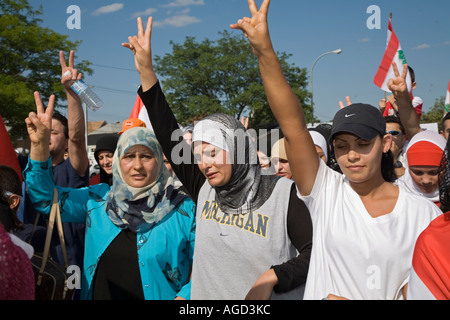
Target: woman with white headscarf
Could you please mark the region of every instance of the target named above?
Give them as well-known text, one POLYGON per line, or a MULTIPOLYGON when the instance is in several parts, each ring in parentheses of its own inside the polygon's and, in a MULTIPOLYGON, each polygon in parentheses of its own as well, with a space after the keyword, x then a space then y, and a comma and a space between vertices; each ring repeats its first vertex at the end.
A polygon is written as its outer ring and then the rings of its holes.
POLYGON ((396 181, 398 185, 409 191, 410 193, 422 196, 430 200, 439 205, 439 186, 438 182, 439 174, 439 168, 446 144, 446 140, 440 134, 430 131, 421 131, 415 135, 410 141, 406 150, 407 169, 404 175, 396 181))
MULTIPOLYGON (((77 189, 57 187, 62 221, 86 223, 86 242, 81 291, 81 299, 114 299, 173 299, 177 297, 190 299, 190 274, 195 236, 195 206, 191 199, 174 187, 172 178, 164 165, 161 147, 151 131, 145 128, 131 128, 121 135, 113 159, 113 186, 103 183, 86 188, 77 189)), ((39 212, 49 214, 55 185, 51 176, 51 161, 48 150, 54 99, 50 99, 48 109, 44 110, 39 94, 35 93, 37 108, 37 115, 32 112, 26 120, 28 132, 32 143, 29 162, 24 172, 25 179, 31 200, 39 212)))
POLYGON ((316 150, 320 159, 326 163, 328 162, 328 151, 329 149, 328 144, 325 138, 322 134, 317 131, 313 130, 309 130, 309 132, 313 141, 316 150))
POLYGON ((303 287, 309 267, 312 233, 311 219, 304 203, 298 199, 292 180, 270 175, 263 175, 258 160, 256 147, 250 135, 239 121, 230 116, 219 114, 208 116, 194 126, 192 150, 181 138, 173 142, 173 135, 178 129, 177 122, 165 98, 153 69, 150 42, 151 38, 152 18, 148 20, 146 30, 138 17, 138 36, 131 37, 123 46, 132 50, 135 55, 135 64, 141 78, 141 86, 138 92, 147 109, 155 133, 177 176, 197 204, 196 221, 197 228, 191 292, 192 299, 266 299, 271 298, 300 299, 303 295, 303 287), (174 150, 180 150, 180 144, 184 155, 194 153, 196 164, 190 156, 180 160, 174 150))

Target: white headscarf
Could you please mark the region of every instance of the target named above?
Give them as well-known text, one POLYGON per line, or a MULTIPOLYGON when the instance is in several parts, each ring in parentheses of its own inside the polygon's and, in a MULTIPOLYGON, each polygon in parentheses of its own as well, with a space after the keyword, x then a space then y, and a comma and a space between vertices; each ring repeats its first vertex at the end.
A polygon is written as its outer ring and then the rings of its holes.
MULTIPOLYGON (((435 188, 437 189, 431 193, 424 193, 417 185, 413 180, 410 174, 409 166, 407 165, 407 169, 405 170, 405 174, 397 180, 397 184, 405 189, 410 192, 414 194, 422 196, 436 203, 439 202, 439 188, 435 188)), ((407 152, 413 145, 419 142, 424 141, 429 142, 439 147, 444 151, 446 144, 446 140, 439 134, 432 131, 427 130, 418 133, 411 139, 406 150, 405 155, 406 153, 405 160, 407 164, 407 152)))
POLYGON ((323 151, 325 156, 325 161, 329 160, 328 159, 328 145, 326 140, 324 136, 318 132, 313 130, 309 130, 309 132, 312 138, 315 145, 320 147, 323 151))

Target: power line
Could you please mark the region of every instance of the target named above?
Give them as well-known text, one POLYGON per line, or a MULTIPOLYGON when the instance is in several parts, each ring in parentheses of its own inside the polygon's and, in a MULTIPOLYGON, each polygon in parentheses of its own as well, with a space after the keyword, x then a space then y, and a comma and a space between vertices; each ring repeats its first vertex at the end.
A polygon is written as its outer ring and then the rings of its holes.
POLYGON ((130 94, 135 95, 137 94, 137 90, 136 92, 124 90, 111 88, 103 87, 104 86, 91 85, 91 87, 97 90, 97 89, 101 91, 105 91, 114 93, 125 94, 130 94))
POLYGON ((136 69, 131 69, 119 67, 105 65, 97 64, 91 64, 91 65, 99 67, 114 69, 120 70, 133 72, 137 72, 136 69))

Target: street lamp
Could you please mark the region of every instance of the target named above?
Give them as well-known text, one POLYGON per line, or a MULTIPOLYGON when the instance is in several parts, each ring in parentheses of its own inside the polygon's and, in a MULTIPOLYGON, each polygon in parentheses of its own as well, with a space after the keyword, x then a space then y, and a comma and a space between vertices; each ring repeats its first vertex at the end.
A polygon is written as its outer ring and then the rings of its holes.
POLYGON ((315 61, 312 66, 310 72, 310 87, 311 99, 311 103, 313 115, 313 120, 314 118, 314 113, 313 94, 313 70, 315 65, 318 61, 320 59, 324 56, 330 54, 341 54, 342 52, 341 48, 336 50, 332 51, 321 54, 315 61))

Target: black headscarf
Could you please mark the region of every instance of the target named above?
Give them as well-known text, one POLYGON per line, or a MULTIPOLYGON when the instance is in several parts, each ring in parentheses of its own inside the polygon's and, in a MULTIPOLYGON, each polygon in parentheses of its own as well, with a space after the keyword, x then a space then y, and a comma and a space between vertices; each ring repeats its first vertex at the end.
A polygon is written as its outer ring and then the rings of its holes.
POLYGON ((216 201, 223 212, 231 214, 244 214, 257 209, 263 205, 270 196, 277 182, 280 177, 272 175, 262 175, 257 153, 256 146, 250 135, 242 124, 236 119, 225 114, 213 114, 203 119, 195 125, 193 135, 193 141, 202 141, 211 143, 229 152, 232 160, 232 174, 230 180, 225 186, 219 187, 214 187, 216 194, 216 201))
MULTIPOLYGON (((103 137, 98 140, 96 144, 96 149, 94 153, 94 157, 98 164, 99 164, 99 162, 98 155, 100 151, 108 151, 114 154, 114 153, 116 149, 119 136, 118 134, 112 134, 103 137)), ((100 182, 109 184, 111 187, 112 183, 112 174, 108 174, 105 170, 103 170, 100 165, 100 182)))

